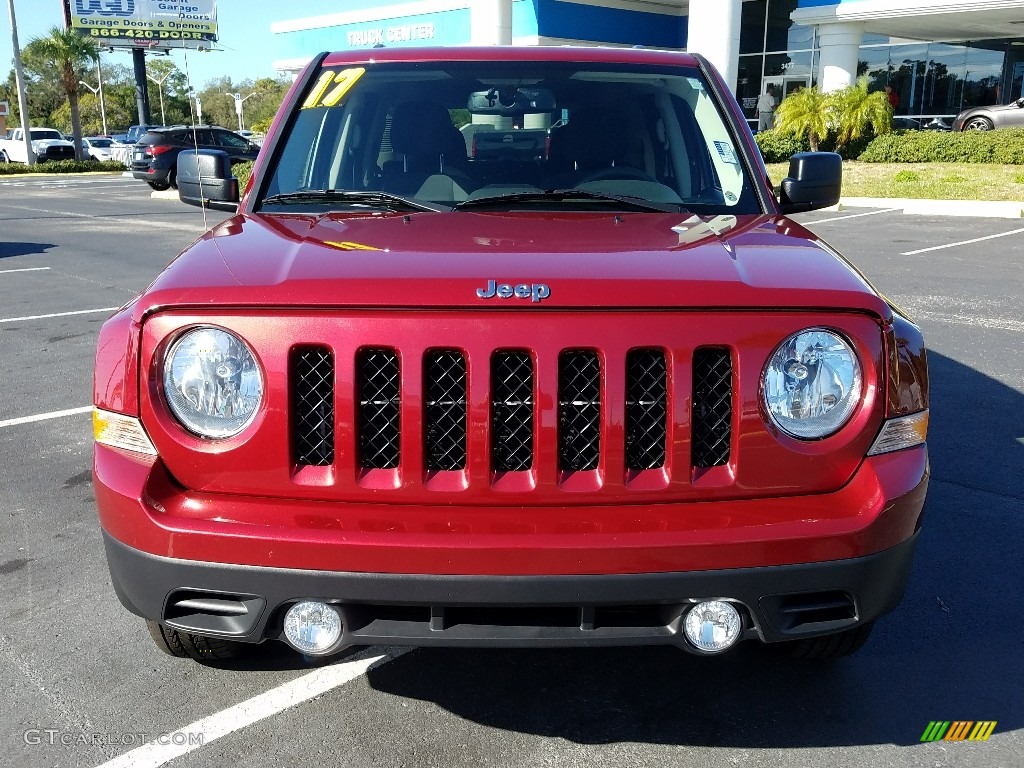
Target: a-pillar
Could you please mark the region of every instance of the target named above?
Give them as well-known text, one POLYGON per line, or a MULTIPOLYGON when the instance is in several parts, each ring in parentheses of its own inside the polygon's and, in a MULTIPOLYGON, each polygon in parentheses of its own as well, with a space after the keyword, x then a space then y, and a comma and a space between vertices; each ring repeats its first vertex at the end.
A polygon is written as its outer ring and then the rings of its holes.
POLYGON ((839 22, 819 25, 820 63, 820 87, 823 92, 836 91, 851 85, 856 81, 860 45, 863 32, 863 24, 854 22, 839 22))
POLYGON ((471 43, 477 46, 512 45, 512 0, 473 0, 470 5, 471 43))
POLYGON ((718 69, 729 88, 735 92, 738 71, 740 30, 742 7, 742 0, 690 0, 687 25, 687 52, 702 54, 718 69))

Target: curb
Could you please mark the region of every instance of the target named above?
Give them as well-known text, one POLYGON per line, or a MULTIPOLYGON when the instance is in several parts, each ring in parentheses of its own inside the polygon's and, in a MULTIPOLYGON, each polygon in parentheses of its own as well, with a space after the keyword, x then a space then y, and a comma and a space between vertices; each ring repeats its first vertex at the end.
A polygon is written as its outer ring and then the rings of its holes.
POLYGON ((1019 219, 1024 217, 1024 201, 991 201, 884 198, 843 197, 834 209, 840 211, 850 208, 881 208, 900 209, 904 214, 913 215, 998 218, 1019 219))

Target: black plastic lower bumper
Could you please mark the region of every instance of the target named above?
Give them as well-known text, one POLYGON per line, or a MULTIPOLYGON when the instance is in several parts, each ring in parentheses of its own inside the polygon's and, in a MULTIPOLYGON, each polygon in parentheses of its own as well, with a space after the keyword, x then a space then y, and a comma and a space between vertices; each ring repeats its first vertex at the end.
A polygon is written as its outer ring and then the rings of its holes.
POLYGON ((296 599, 316 599, 336 604, 343 617, 347 644, 526 646, 685 644, 679 631, 683 616, 694 601, 717 597, 735 602, 743 618, 746 636, 772 642, 833 633, 876 619, 897 607, 907 587, 917 535, 893 548, 864 557, 816 563, 692 572, 609 575, 479 576, 333 572, 230 565, 158 557, 127 546, 104 533, 104 539, 113 585, 121 602, 134 614, 184 630, 254 642, 280 637, 283 614, 296 599))

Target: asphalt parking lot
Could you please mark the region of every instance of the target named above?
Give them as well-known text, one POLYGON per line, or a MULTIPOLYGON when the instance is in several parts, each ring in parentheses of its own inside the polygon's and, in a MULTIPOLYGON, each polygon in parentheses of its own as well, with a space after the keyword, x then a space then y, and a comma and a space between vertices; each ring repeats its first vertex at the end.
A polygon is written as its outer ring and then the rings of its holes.
POLYGON ((0 620, 0 763, 12 766, 299 766, 729 766, 1024 766, 1024 350, 1024 227, 1013 220, 916 217, 879 208, 809 213, 799 219, 853 260, 878 288, 922 323, 928 344, 933 388, 930 445, 933 474, 925 527, 907 597, 856 656, 831 664, 782 661, 755 646, 705 660, 668 648, 515 651, 355 649, 329 666, 311 666, 282 646, 261 648, 238 661, 216 667, 164 656, 154 647, 142 622, 120 607, 108 580, 91 490, 91 371, 97 330, 111 312, 145 287, 170 258, 205 230, 202 211, 151 197, 145 184, 118 176, 79 179, 0 180, 0 620), (921 744, 921 734, 932 720, 998 721, 988 742, 921 744))

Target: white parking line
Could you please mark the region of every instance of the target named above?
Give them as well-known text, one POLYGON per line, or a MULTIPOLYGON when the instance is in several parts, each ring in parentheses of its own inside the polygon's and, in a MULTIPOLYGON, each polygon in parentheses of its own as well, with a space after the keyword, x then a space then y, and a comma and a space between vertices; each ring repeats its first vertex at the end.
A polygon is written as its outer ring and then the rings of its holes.
POLYGON ((854 214, 835 217, 814 221, 804 223, 804 226, 812 226, 817 224, 826 223, 861 217, 893 212, 902 210, 899 208, 884 209, 865 212, 854 214))
POLYGON ((408 652, 410 648, 385 649, 382 655, 379 649, 369 649, 346 661, 318 669, 222 711, 202 719, 104 763, 97 768, 157 768, 176 758, 195 750, 222 737, 342 686, 363 675, 371 669, 382 665, 408 652))
POLYGON ((92 411, 92 406, 82 407, 16 418, 0 421, 0 428, 8 427, 17 425, 37 422, 86 413, 92 411))
POLYGON ((5 270, 0 270, 0 274, 7 274, 25 272, 43 271, 50 270, 52 267, 38 267, 34 268, 24 268, 5 270))
POLYGON ((1010 231, 947 244, 914 250, 902 253, 903 256, 915 255, 958 246, 1004 237, 1024 232, 1023 228, 1010 231))
POLYGON ((26 316, 0 319, 0 323, 8 323, 33 320, 70 316, 104 312, 112 312, 118 310, 120 307, 108 307, 104 308, 100 308, 38 315, 34 316, 26 316))
MULTIPOLYGON (((65 211, 16 205, 0 201, 0 208, 56 215, 56 216, 91 220, 97 224, 123 228, 125 224, 124 220, 112 215, 101 216, 70 211, 65 211)), ((180 231, 190 229, 195 229, 202 232, 208 228, 201 223, 188 221, 175 224, 175 223, 147 220, 144 226, 148 228, 162 228, 180 231)), ((184 214, 188 212, 183 210, 174 212, 184 214)))

